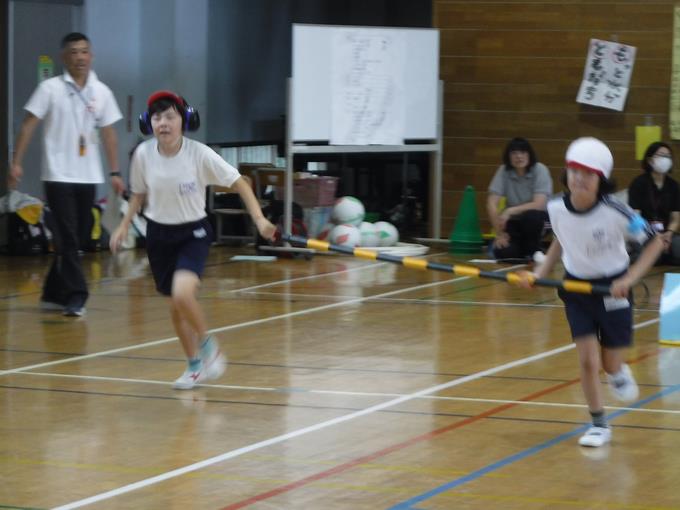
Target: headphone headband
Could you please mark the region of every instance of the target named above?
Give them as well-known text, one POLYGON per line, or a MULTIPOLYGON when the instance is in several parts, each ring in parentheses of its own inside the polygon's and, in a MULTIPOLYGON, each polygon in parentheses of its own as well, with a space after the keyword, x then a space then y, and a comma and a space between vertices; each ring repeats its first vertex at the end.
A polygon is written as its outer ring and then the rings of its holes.
POLYGON ((168 99, 175 103, 178 107, 185 108, 187 104, 185 100, 180 96, 170 91, 166 90, 160 90, 150 95, 147 101, 147 108, 151 108, 152 104, 159 100, 164 99, 168 99))

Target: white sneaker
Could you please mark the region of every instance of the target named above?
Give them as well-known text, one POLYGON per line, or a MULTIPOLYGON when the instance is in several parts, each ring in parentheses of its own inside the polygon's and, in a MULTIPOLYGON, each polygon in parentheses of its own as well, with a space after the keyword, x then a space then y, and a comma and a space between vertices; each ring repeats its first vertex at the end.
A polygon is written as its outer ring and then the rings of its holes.
POLYGON ((579 445, 589 447, 599 447, 611 441, 611 428, 592 426, 578 440, 579 445))
POLYGON ((217 343, 212 336, 209 336, 203 346, 201 346, 199 353, 205 367, 206 378, 212 380, 217 379, 223 375, 226 369, 227 361, 225 355, 221 352, 217 343))
POLYGON ((201 365, 197 371, 193 371, 188 368, 185 371, 179 378, 174 381, 173 386, 174 389, 186 390, 191 389, 197 384, 205 380, 207 376, 204 364, 202 362, 201 365))
POLYGON ((620 371, 616 374, 611 375, 607 373, 607 378, 611 392, 618 400, 625 402, 632 402, 638 399, 639 393, 639 389, 628 365, 624 363, 622 363, 620 371))
POLYGON ((85 307, 66 306, 63 310, 62 315, 69 317, 81 317, 85 316, 86 312, 85 307))

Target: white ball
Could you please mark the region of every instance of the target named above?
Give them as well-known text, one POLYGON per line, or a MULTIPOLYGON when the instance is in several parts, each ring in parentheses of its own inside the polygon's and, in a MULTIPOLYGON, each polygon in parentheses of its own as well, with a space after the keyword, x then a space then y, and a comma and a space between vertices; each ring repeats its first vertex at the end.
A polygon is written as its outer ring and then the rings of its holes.
POLYGON ((534 252, 533 257, 533 261, 538 265, 542 264, 545 262, 546 256, 541 250, 534 252))
POLYGON ((398 231, 394 225, 388 222, 383 221, 379 221, 374 224, 375 229, 378 235, 380 247, 394 246, 399 240, 399 235, 398 231))
POLYGON ((365 215, 365 210, 363 204, 356 198, 349 196, 345 196, 336 200, 332 213, 332 220, 337 224, 349 224, 359 226, 363 220, 365 215))
POLYGON ((315 238, 319 240, 325 241, 329 241, 330 235, 331 230, 335 227, 335 225, 331 223, 326 223, 316 235, 315 238))
POLYGON ((334 227, 330 233, 330 242, 336 245, 354 248, 359 245, 361 238, 359 230, 355 225, 342 224, 334 227))
POLYGON ((378 234, 375 228, 374 224, 366 222, 362 222, 359 227, 360 235, 360 242, 359 246, 364 247, 375 247, 379 246, 379 239, 378 234))

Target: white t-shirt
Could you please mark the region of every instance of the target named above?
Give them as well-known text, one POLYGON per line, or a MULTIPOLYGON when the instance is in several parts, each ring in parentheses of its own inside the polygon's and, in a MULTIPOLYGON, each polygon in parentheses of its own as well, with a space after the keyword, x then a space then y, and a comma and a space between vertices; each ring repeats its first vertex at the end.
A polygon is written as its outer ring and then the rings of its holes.
POLYGON ((41 178, 46 181, 77 183, 104 183, 97 128, 108 126, 121 119, 122 115, 111 90, 97 79, 95 72, 91 70, 84 88, 80 90, 68 72, 41 82, 30 98, 24 108, 44 122, 42 165, 41 178), (81 134, 85 142, 85 153, 82 157, 79 152, 81 134))
POLYGON ((152 138, 139 145, 134 152, 131 164, 131 188, 134 193, 147 194, 147 204, 144 211, 145 216, 158 223, 167 224, 180 224, 200 220, 206 216, 205 208, 206 188, 209 185, 231 186, 240 176, 239 172, 209 147, 197 141, 183 137, 181 147, 178 153, 171 157, 164 156, 159 152, 156 138, 152 138))
POLYGON ((598 279, 616 275, 625 271, 629 264, 629 257, 626 248, 626 239, 642 243, 656 235, 650 225, 629 207, 612 196, 605 196, 587 211, 575 211, 567 195, 560 195, 550 200, 547 205, 551 226, 562 248, 562 261, 565 268, 571 275, 583 279, 598 279))

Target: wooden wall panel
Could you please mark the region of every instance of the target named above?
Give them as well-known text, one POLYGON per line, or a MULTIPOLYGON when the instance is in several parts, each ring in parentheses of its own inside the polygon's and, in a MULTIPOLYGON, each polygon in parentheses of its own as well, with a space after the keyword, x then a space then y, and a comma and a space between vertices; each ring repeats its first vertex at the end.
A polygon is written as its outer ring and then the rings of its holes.
MULTIPOLYGON (((479 83, 500 83, 520 87, 526 83, 552 83, 575 86, 574 98, 582 78, 587 50, 587 45, 582 58, 570 57, 556 59, 547 57, 524 58, 496 56, 492 57, 476 57, 442 56, 440 60, 440 76, 445 81, 461 81, 479 83)), ((670 83, 669 62, 659 59, 641 59, 636 59, 634 72, 631 81, 631 87, 668 87, 670 83)))
MULTIPOLYGON (((8 143, 8 110, 6 105, 10 105, 8 85, 9 80, 3 77, 0 81, 0 100, 3 106, 0 110, 0 160, 4 162, 0 167, 0 196, 4 196, 7 191, 8 165, 4 163, 9 161, 10 157, 8 143)), ((6 77, 9 76, 8 45, 8 36, 3 36, 0 42, 0 76, 6 77)), ((9 33, 9 2, 6 0, 0 0, 0 33, 9 33)), ((0 224, 0 245, 4 245, 7 239, 6 224, 3 220, 0 224)))
MULTIPOLYGON (((473 186, 475 190, 480 193, 487 191, 489 182, 488 175, 493 175, 498 166, 484 165, 475 165, 453 164, 445 166, 446 172, 443 181, 444 189, 455 191, 463 191, 467 185, 473 186)), ((631 181, 640 173, 640 169, 636 168, 619 168, 617 167, 613 176, 617 185, 617 189, 622 189, 627 188, 631 181)), ((556 165, 549 168, 553 180, 554 192, 562 192, 562 185, 560 181, 563 171, 563 167, 556 165)), ((458 211, 450 211, 454 216, 458 211)))
MULTIPOLYGON (((587 112, 581 113, 556 113, 508 112, 444 111, 444 129, 446 133, 463 129, 468 137, 482 138, 488 136, 498 138, 508 134, 508 138, 515 136, 523 136, 536 140, 548 135, 552 138, 558 138, 568 140, 582 136, 593 136, 603 139, 623 140, 634 135, 635 126, 644 124, 645 116, 641 114, 587 112)), ((660 122, 667 123, 667 116, 659 113, 654 116, 660 122)))
MULTIPOLYGON (((579 136, 598 136, 611 147, 615 160, 615 177, 620 187, 625 187, 640 171, 640 163, 635 159, 634 134, 636 126, 651 123, 663 126, 664 140, 668 138, 668 113, 672 42, 672 16, 675 0, 509 0, 503 1, 433 0, 435 27, 440 29, 440 70, 445 88, 444 121, 444 168, 442 237, 449 237, 465 187, 472 184, 477 191, 477 205, 484 231, 488 229, 484 207, 487 186, 499 164, 505 144, 513 136, 524 136, 532 142, 540 160, 550 168, 558 191, 565 150, 571 140, 579 136), (590 38, 614 40, 637 47, 637 56, 626 107, 622 112, 580 105, 575 100, 583 73, 590 38)), ((672 143, 680 161, 680 147, 672 143)))
MULTIPOLYGON (((608 31, 599 31, 533 30, 530 38, 522 37, 517 30, 489 30, 485 29, 453 30, 441 31, 440 43, 443 48, 456 48, 456 54, 464 56, 491 57, 502 55, 506 57, 521 57, 576 58, 583 59, 590 38, 594 38, 608 40, 613 34, 608 31)), ((667 37, 659 41, 659 32, 626 32, 618 35, 622 41, 625 37, 626 43, 637 47, 641 46, 658 45, 658 51, 652 58, 661 59, 670 58, 672 51, 671 38, 667 37)))
POLYGON ((540 30, 597 31, 617 31, 640 30, 643 25, 645 31, 668 31, 669 11, 672 1, 662 2, 651 0, 642 0, 626 2, 575 1, 517 2, 489 1, 436 1, 435 5, 437 25, 442 28, 453 29, 497 29, 520 28, 525 31, 540 30))
MULTIPOLYGON (((555 83, 528 83, 513 87, 512 95, 507 92, 508 84, 470 83, 447 82, 445 101, 448 110, 503 111, 538 112, 551 113, 551 112, 572 113, 583 111, 586 107, 575 102, 578 88, 574 84, 562 85, 555 83)), ((647 114, 668 100, 668 87, 632 87, 628 96, 625 113, 647 114)), ((592 111, 606 113, 598 108, 593 108, 592 111)), ((667 115, 667 110, 662 112, 667 115)))
MULTIPOLYGON (((483 138, 479 139, 467 138, 450 138, 446 139, 444 143, 444 153, 447 164, 488 165, 495 169, 499 166, 507 139, 483 138)), ((535 141, 533 145, 538 159, 549 167, 562 167, 564 160, 565 143, 561 140, 540 139, 535 141)), ((635 159, 635 147, 627 142, 609 142, 609 146, 616 157, 615 164, 617 170, 622 168, 631 169, 636 169, 640 168, 639 162, 635 159)))

